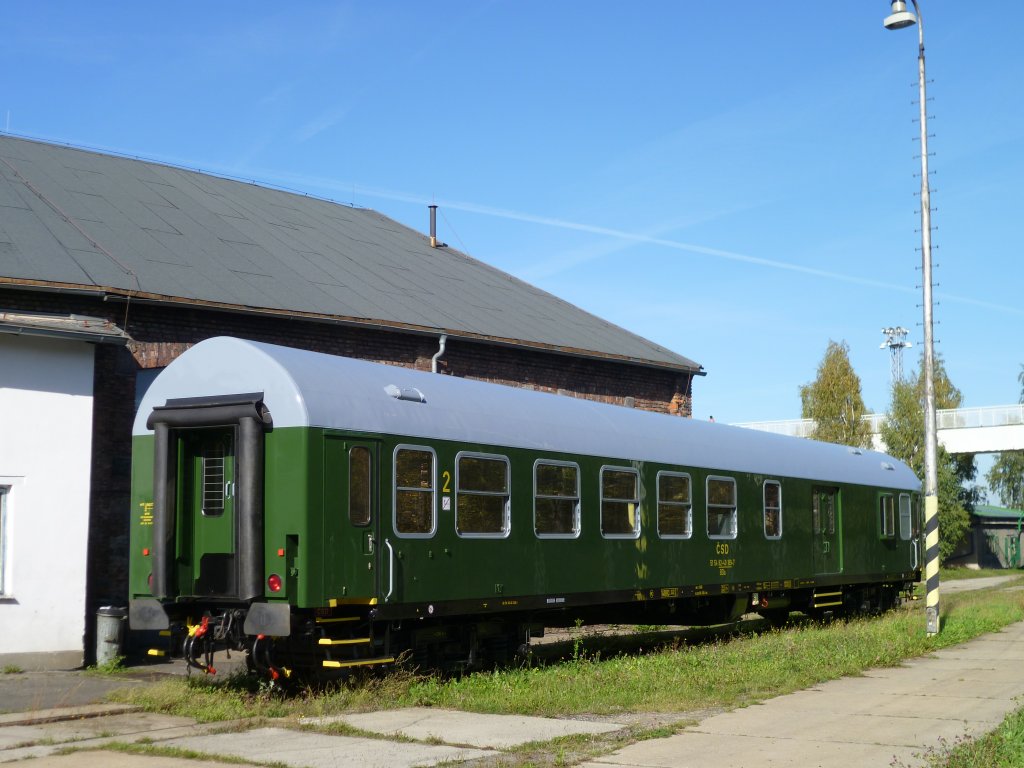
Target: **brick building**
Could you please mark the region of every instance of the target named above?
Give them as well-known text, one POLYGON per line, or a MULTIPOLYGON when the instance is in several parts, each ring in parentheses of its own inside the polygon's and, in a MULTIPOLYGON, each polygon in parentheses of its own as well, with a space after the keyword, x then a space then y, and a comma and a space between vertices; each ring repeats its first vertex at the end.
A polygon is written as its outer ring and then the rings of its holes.
MULTIPOLYGON (((54 336, 53 326, 102 324, 113 344, 86 339, 93 346, 91 465, 85 606, 74 606, 84 624, 86 657, 91 646, 90 618, 100 604, 125 602, 126 586, 130 435, 135 403, 157 371, 194 343, 211 336, 230 335, 597 400, 689 417, 693 377, 703 373, 699 365, 372 211, 172 167, 0 135, 0 332, 54 336)), ((35 544, 11 536, 19 549, 3 556, 9 570, 32 558, 35 544)), ((0 593, 0 613, 18 597, 0 593)), ((39 429, 60 431, 39 413, 39 429)), ((0 377, 9 348, 0 343, 0 377)))

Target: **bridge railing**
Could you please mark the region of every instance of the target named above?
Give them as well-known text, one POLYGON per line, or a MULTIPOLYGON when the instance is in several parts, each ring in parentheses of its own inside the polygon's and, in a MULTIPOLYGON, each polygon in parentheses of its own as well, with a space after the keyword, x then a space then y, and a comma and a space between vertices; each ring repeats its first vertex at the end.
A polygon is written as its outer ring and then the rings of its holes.
POLYGON ((980 407, 937 411, 937 429, 953 429, 987 427, 1010 426, 1024 424, 1024 404, 1017 405, 980 407))
MULTIPOLYGON (((939 410, 936 414, 938 430, 1024 425, 1024 404, 939 410)), ((792 436, 809 438, 813 432, 816 423, 810 419, 792 419, 785 420, 749 422, 733 424, 736 426, 792 436)), ((888 417, 887 413, 862 415, 862 420, 869 422, 872 434, 877 434, 888 417)))

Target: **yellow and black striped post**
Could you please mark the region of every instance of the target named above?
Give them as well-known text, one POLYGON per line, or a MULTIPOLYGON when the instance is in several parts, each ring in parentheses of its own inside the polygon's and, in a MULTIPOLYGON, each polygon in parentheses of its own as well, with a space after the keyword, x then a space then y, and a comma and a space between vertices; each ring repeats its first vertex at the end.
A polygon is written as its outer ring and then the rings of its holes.
POLYGON ((918 0, 912 0, 914 13, 908 12, 905 0, 891 0, 891 14, 882 22, 887 29, 899 30, 916 24, 918 29, 918 69, 921 188, 920 195, 924 349, 923 354, 923 367, 925 411, 924 469, 926 568, 926 609, 927 633, 930 637, 940 632, 939 591, 939 541, 937 479, 937 440, 934 379, 934 361, 932 276, 931 213, 927 139, 927 102, 923 18, 918 0))
POLYGON ((929 636, 938 634, 940 630, 939 585, 939 539, 938 516, 938 499, 936 494, 930 494, 925 497, 925 569, 926 591, 926 631, 929 636))

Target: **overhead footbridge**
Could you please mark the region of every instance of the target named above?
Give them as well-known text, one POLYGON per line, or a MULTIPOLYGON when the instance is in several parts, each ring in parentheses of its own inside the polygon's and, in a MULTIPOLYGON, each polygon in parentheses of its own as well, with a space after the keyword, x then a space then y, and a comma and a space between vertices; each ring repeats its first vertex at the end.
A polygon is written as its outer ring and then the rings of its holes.
MULTIPOLYGON (((936 412, 938 441, 950 454, 981 453, 993 453, 1015 450, 1024 450, 1024 404, 1007 405, 941 410, 936 412)), ((784 420, 737 423, 736 426, 792 436, 810 438, 815 426, 814 420, 808 419, 784 420)), ((881 427, 887 418, 887 414, 870 414, 861 417, 871 425, 873 448, 884 451, 885 447, 880 435, 881 427)))

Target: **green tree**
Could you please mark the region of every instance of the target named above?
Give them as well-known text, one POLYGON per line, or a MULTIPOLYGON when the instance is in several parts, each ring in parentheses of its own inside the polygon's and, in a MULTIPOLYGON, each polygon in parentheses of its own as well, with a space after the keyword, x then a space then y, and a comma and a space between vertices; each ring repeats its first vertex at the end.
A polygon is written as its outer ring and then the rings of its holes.
MULTIPOLYGON (((1008 451, 1001 453, 986 476, 989 487, 998 495, 1000 502, 1003 506, 1018 509, 1024 509, 1024 451, 1008 451)), ((1018 377, 1022 388, 1019 401, 1024 404, 1024 363, 1018 377)))
POLYGON ((1016 509, 1024 509, 1024 451, 1008 451, 1000 454, 986 476, 989 487, 996 493, 1003 506, 1016 509))
MULTIPOLYGON (((940 544, 940 559, 945 560, 952 554, 970 526, 970 512, 979 495, 979 488, 964 484, 972 481, 976 472, 973 456, 953 457, 940 445, 938 449, 937 460, 940 544)), ((881 436, 889 453, 907 463, 920 479, 924 477, 924 377, 920 374, 914 382, 896 382, 893 388, 891 405, 887 419, 881 428, 881 436)), ((950 381, 940 358, 936 358, 934 369, 935 395, 937 409, 960 407, 963 395, 950 381)))
POLYGON ((867 413, 861 394, 861 383, 849 360, 849 348, 846 342, 838 343, 830 340, 814 381, 800 387, 802 418, 815 420, 815 426, 812 436, 815 440, 867 448, 871 445, 870 425, 860 418, 867 413))

